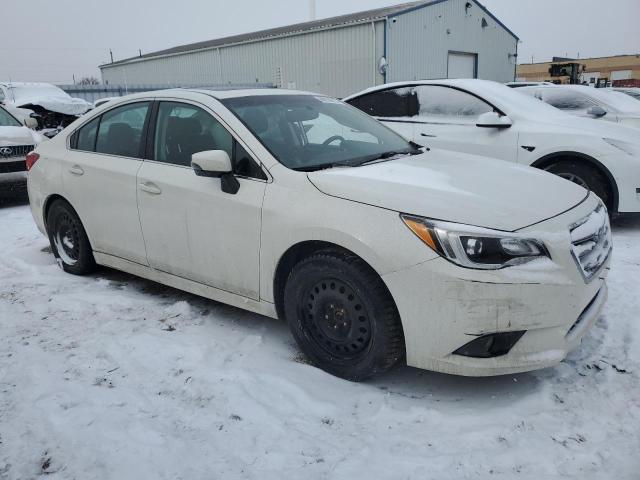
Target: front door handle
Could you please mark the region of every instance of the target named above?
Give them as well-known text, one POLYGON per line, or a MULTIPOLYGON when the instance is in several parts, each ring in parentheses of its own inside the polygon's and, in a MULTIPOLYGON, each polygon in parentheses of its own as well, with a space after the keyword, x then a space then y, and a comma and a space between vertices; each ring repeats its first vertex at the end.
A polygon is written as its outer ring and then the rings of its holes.
POLYGON ((84 170, 78 165, 73 165, 69 170, 70 173, 77 176, 81 176, 84 174, 84 170))
POLYGON ((147 193, 154 195, 160 195, 162 192, 160 188, 158 186, 151 182, 146 182, 144 183, 140 183, 139 186, 141 190, 147 193))

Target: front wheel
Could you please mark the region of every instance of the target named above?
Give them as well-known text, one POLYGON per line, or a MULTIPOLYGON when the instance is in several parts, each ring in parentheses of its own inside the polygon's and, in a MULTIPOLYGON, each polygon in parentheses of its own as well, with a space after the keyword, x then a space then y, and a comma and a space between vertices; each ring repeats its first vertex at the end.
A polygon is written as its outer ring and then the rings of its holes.
POLYGON ((593 167, 577 161, 569 160, 563 160, 549 166, 545 170, 581 186, 586 189, 591 191, 601 198, 609 210, 612 211, 613 203, 613 198, 608 180, 600 171, 593 167))
POLYGON ((96 266, 91 246, 83 226, 77 214, 69 204, 61 200, 57 200, 50 208, 47 217, 47 229, 52 251, 59 265, 64 271, 76 275, 85 275, 95 270, 96 266))
POLYGON ((404 356, 404 337, 398 312, 391 296, 379 276, 362 260, 351 254, 330 251, 317 254, 303 260, 295 266, 289 276, 284 292, 285 316, 295 339, 301 349, 314 364, 333 375, 353 381, 360 381, 391 368, 404 356))

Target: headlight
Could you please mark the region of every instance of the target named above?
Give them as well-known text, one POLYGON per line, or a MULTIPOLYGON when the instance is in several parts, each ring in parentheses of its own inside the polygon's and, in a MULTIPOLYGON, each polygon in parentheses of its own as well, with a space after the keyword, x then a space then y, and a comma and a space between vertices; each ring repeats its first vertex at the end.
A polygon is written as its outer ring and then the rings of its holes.
POLYGON ((626 153, 635 157, 640 158, 640 144, 636 144, 614 139, 608 138, 603 138, 604 141, 610 145, 626 153))
POLYGON ((402 220, 413 233, 437 253, 446 259, 460 266, 467 268, 490 270, 495 270, 532 261, 537 258, 550 256, 543 242, 515 234, 459 224, 432 220, 408 215, 401 215, 402 220))

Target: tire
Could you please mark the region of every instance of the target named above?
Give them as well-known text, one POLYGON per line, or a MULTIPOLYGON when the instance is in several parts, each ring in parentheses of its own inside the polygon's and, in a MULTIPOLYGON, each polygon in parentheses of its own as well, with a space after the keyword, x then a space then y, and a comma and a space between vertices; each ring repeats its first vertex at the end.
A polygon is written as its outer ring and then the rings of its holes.
POLYGON ((601 198, 609 210, 612 211, 613 203, 613 197, 609 183, 605 175, 594 167, 578 160, 563 160, 548 166, 545 170, 575 183, 593 192, 601 198))
POLYGON ((82 223, 74 210, 66 201, 56 200, 49 209, 47 216, 47 230, 52 251, 58 264, 65 272, 76 275, 85 275, 95 271, 96 265, 91 246, 82 223))
POLYGON ((361 381, 390 369, 403 358, 405 353, 404 336, 399 315, 393 299, 380 278, 364 261, 352 254, 330 251, 325 251, 301 260, 292 270, 287 280, 284 293, 284 311, 288 324, 299 347, 316 366, 333 375, 352 381, 361 381))

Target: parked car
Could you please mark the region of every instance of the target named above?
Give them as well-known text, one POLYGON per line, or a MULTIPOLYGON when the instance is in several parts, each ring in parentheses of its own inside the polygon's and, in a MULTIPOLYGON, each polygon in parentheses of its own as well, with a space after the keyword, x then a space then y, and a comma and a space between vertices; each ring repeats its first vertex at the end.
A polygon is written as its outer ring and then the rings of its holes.
POLYGON ((611 89, 613 90, 627 95, 637 100, 640 100, 640 88, 634 87, 620 87, 616 88, 611 89))
POLYGON ((560 85, 556 86, 523 87, 517 91, 534 97, 550 105, 573 115, 594 119, 598 119, 633 127, 640 128, 640 103, 625 94, 608 89, 574 85, 560 85))
POLYGON ((73 98, 61 89, 53 85, 45 83, 33 83, 9 82, 0 84, 0 102, 12 108, 20 108, 32 111, 31 117, 36 118, 38 125, 37 129, 44 135, 48 137, 54 136, 65 127, 77 119, 81 115, 93 108, 92 104, 80 98, 73 98))
POLYGON ((36 226, 50 238, 53 253, 64 271, 82 276, 101 264, 268 316, 286 318, 300 349, 318 366, 345 379, 360 380, 386 370, 405 357, 411 366, 463 375, 493 375, 541 368, 556 364, 577 345, 595 321, 605 301, 611 238, 606 208, 593 193, 542 171, 482 157, 420 148, 358 110, 332 98, 302 92, 263 90, 219 91, 175 90, 128 96, 81 118, 29 156, 29 195, 36 226))
POLYGON ((26 171, 26 156, 44 139, 41 135, 26 127, 14 116, 8 111, 4 107, 0 106, 0 193, 10 190, 21 189, 25 187, 27 178, 26 171))
POLYGON ((637 130, 606 122, 599 123, 569 115, 519 92, 528 88, 511 89, 501 84, 483 80, 463 79, 396 83, 373 88, 344 99, 349 103, 380 120, 407 138, 424 145, 460 152, 477 154, 532 166, 551 172, 591 190, 601 197, 611 212, 640 212, 640 198, 637 193, 640 183, 640 140, 637 130))

